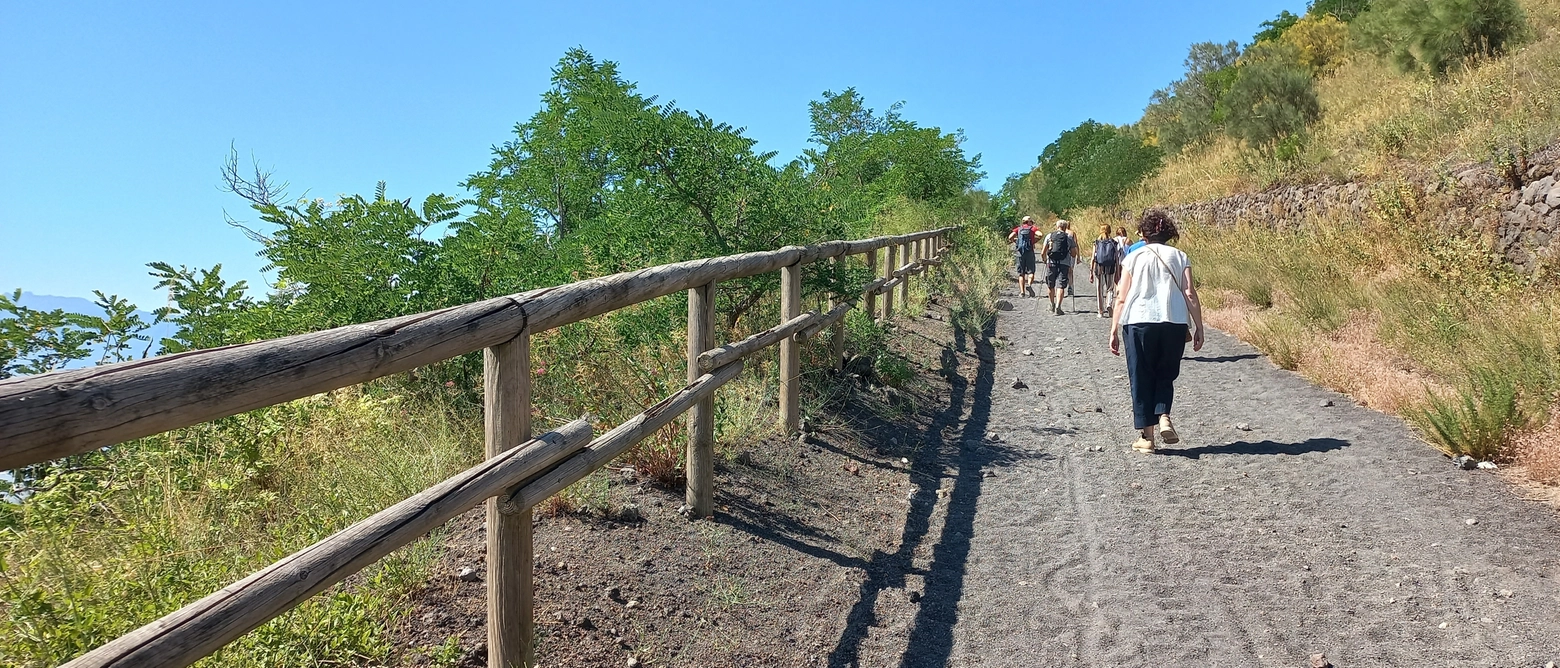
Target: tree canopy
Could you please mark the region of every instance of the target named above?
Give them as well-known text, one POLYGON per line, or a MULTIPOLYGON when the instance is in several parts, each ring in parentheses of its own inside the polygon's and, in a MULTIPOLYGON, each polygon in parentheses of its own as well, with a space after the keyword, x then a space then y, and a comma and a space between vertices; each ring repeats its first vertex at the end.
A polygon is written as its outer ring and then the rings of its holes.
MULTIPOLYGON (((898 102, 879 114, 853 89, 825 93, 809 107, 812 146, 796 159, 780 162, 737 127, 644 94, 613 64, 576 47, 562 55, 536 112, 516 125, 510 139, 493 147, 491 161, 459 184, 465 193, 394 199, 381 181, 370 195, 292 200, 269 172, 241 170, 235 151, 222 167, 224 189, 246 201, 256 221, 228 220, 255 241, 277 279, 262 295, 251 294, 248 284, 224 280, 220 265, 206 269, 155 261, 147 267, 171 300, 156 316, 177 324, 177 333, 159 343, 167 352, 210 347, 397 316, 663 263, 874 233, 884 211, 905 204, 946 211, 970 207, 967 194, 981 177, 978 156, 965 156, 962 135, 907 120, 898 102)), ((105 344, 111 358, 125 357, 146 324, 129 318, 135 307, 116 298, 104 302, 105 318, 37 312, 0 299, 0 374, 44 372, 92 355, 92 345, 105 344)), ((732 326, 776 287, 774 277, 755 277, 724 289, 718 307, 732 326)), ((651 336, 670 336, 656 307, 646 309, 651 336)))
POLYGON ((1039 157, 1039 172, 1042 180, 1038 189, 1037 203, 1049 211, 1064 214, 1081 208, 1109 206, 1116 204, 1127 190, 1158 169, 1162 161, 1163 151, 1146 141, 1138 132, 1131 128, 1113 126, 1089 120, 1065 132, 1054 142, 1047 146, 1039 157))

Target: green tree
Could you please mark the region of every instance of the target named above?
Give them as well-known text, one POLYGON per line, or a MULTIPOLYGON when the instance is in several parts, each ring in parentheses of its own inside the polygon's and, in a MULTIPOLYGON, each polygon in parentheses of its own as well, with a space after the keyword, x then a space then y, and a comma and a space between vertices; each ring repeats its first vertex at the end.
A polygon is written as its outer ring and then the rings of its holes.
POLYGON ((1063 133, 1058 139, 1047 146, 1039 157, 1039 170, 1043 179, 1038 190, 1037 203, 1049 211, 1064 215, 1082 208, 1116 205, 1127 190, 1158 170, 1163 158, 1162 150, 1146 141, 1136 130, 1128 127, 1117 127, 1089 120, 1063 133))
POLYGON ((8 294, 0 293, 0 379, 18 375, 32 375, 62 369, 74 361, 89 358, 93 353, 91 346, 97 341, 96 328, 98 320, 86 315, 71 313, 58 309, 43 311, 20 305, 21 289, 8 294))
POLYGON ((1264 29, 1255 35, 1253 42, 1258 43, 1266 41, 1276 41, 1282 37, 1285 32, 1299 22, 1302 18, 1284 9, 1277 18, 1268 21, 1264 21, 1261 25, 1264 29))
POLYGON ((1370 8, 1371 4, 1370 0, 1313 0, 1308 9, 1306 15, 1312 17, 1332 16, 1344 22, 1350 22, 1370 8))
POLYGON ((130 349, 140 341, 149 344, 142 350, 141 357, 145 357, 151 350, 150 337, 143 333, 151 326, 137 312, 136 305, 116 295, 105 295, 102 291, 94 290, 94 304, 105 313, 95 324, 97 331, 95 338, 102 348, 99 364, 124 361, 134 358, 130 349))
MULTIPOLYGON (((1026 173, 1009 175, 997 195, 998 207, 998 228, 1010 228, 1018 223, 1022 217, 1027 215, 1043 222, 1055 214, 1040 203, 1040 194, 1045 184, 1045 176, 1038 165, 1026 173)), ((1006 229, 1000 230, 1006 235, 1006 229)))
POLYGON ((1221 104, 1224 108, 1228 133, 1254 147, 1271 148, 1280 140, 1303 133, 1308 125, 1320 117, 1321 109, 1311 72, 1299 62, 1299 50, 1286 44, 1265 43, 1253 48, 1239 66, 1236 79, 1221 104))
POLYGON ((570 49, 553 70, 551 88, 542 95, 543 107, 527 121, 516 125, 513 139, 494 148, 494 157, 488 170, 471 175, 462 185, 472 190, 486 212, 499 211, 515 220, 502 221, 506 227, 525 222, 548 234, 566 235, 599 216, 609 207, 610 186, 620 181, 626 168, 617 141, 625 122, 642 116, 651 109, 651 101, 637 94, 633 85, 621 79, 616 62, 599 62, 581 48, 570 49))
POLYGON ((1170 153, 1176 153, 1203 140, 1222 127, 1223 120, 1219 114, 1219 103, 1235 79, 1234 67, 1241 54, 1240 45, 1232 41, 1224 44, 1205 42, 1192 45, 1184 63, 1186 75, 1166 88, 1155 92, 1142 120, 1154 143, 1170 153))
POLYGON ((1499 57, 1528 37, 1529 31, 1524 11, 1517 0, 1378 0, 1353 24, 1360 43, 1376 55, 1388 58, 1403 71, 1422 71, 1439 77, 1476 59, 1499 57))
POLYGON ((979 156, 965 156, 962 133, 945 133, 934 127, 923 127, 901 116, 902 103, 896 103, 880 114, 866 106, 864 98, 852 87, 839 92, 825 91, 821 100, 810 103, 812 131, 810 141, 818 147, 805 150, 803 159, 812 180, 822 190, 829 210, 846 222, 852 234, 869 234, 873 212, 883 203, 895 198, 942 204, 958 199, 984 175, 979 170, 979 156))

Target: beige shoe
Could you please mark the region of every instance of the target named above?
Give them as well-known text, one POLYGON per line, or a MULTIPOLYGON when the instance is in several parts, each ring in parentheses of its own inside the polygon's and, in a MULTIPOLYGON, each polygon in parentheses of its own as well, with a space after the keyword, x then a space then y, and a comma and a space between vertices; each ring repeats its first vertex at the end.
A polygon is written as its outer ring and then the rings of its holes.
POLYGON ((1171 421, 1169 415, 1162 415, 1159 422, 1159 427, 1158 434, 1163 443, 1172 445, 1180 442, 1180 438, 1171 421))
POLYGON ((1141 437, 1132 445, 1132 449, 1137 452, 1146 453, 1153 453, 1156 449, 1153 441, 1141 437))

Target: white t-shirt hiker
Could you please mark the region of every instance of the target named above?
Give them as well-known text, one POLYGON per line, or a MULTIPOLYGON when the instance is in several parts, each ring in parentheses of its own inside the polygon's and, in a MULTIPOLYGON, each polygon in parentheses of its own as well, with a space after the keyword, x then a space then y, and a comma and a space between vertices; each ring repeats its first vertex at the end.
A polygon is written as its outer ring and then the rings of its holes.
POLYGON ((1191 325, 1185 294, 1180 292, 1185 289, 1184 280, 1190 261, 1186 254, 1178 249, 1164 244, 1149 244, 1127 255, 1123 263, 1123 271, 1132 276, 1120 320, 1121 325, 1170 322, 1191 325))

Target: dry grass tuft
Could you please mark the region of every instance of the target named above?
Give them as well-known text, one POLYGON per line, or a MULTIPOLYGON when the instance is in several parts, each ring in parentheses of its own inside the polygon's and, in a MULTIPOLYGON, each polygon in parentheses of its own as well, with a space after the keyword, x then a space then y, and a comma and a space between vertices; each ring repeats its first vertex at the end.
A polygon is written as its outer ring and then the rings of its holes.
POLYGON ((1269 310, 1260 308, 1234 290, 1213 288, 1207 291, 1204 315, 1209 325, 1245 341, 1254 342, 1279 366, 1298 372, 1313 382, 1348 395, 1361 405, 1390 414, 1399 414, 1423 401, 1428 392, 1444 393, 1450 390, 1415 367, 1413 363, 1381 342, 1375 335, 1380 323, 1366 311, 1353 311, 1344 325, 1335 331, 1326 333, 1300 328, 1275 328, 1271 325, 1280 319, 1269 310))
POLYGON ((633 468, 637 474, 653 481, 663 489, 678 489, 686 483, 686 474, 683 462, 683 451, 686 441, 682 436, 683 425, 675 421, 659 430, 648 439, 626 453, 620 459, 623 463, 633 468))
POLYGON ((1515 464, 1520 467, 1527 478, 1539 484, 1550 486, 1560 486, 1560 401, 1550 409, 1550 419, 1547 424, 1525 432, 1516 437, 1513 445, 1515 464))
POLYGON ((1445 393, 1450 390, 1416 368, 1404 356, 1383 344, 1375 335, 1379 325, 1376 318, 1364 311, 1354 311, 1343 328, 1324 336, 1314 336, 1301 361, 1299 371, 1310 380, 1349 395, 1362 405, 1390 414, 1402 414, 1405 410, 1422 402, 1429 392, 1445 393))

